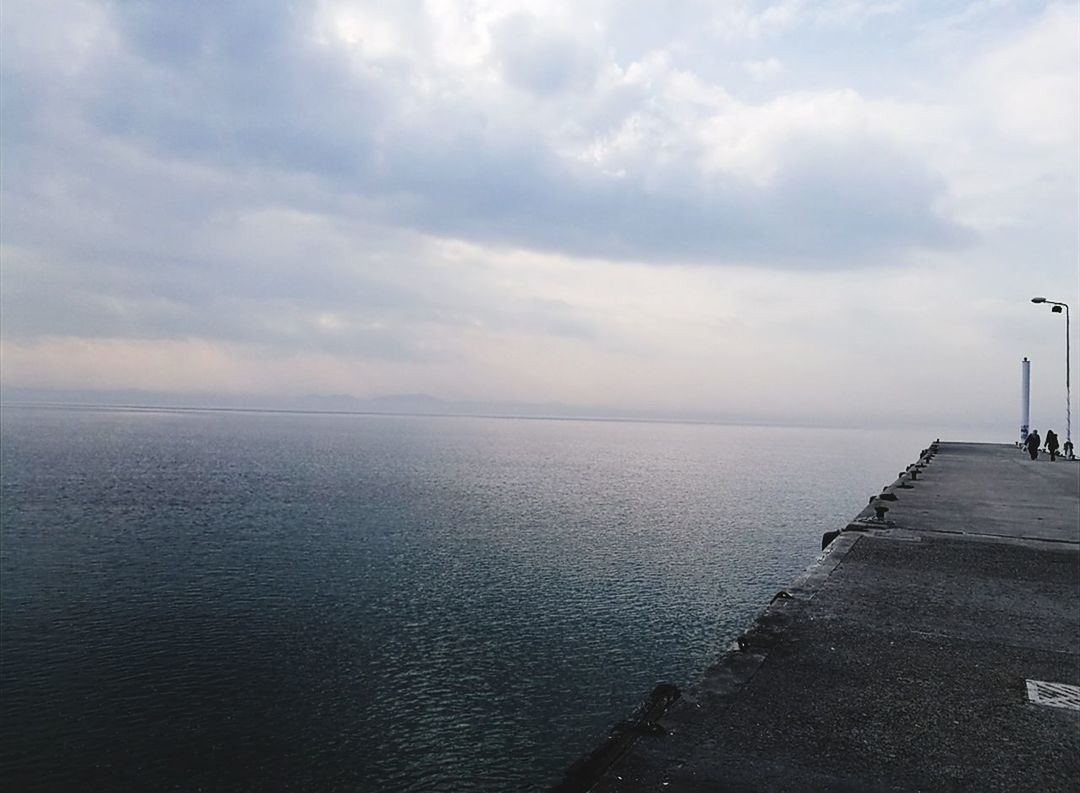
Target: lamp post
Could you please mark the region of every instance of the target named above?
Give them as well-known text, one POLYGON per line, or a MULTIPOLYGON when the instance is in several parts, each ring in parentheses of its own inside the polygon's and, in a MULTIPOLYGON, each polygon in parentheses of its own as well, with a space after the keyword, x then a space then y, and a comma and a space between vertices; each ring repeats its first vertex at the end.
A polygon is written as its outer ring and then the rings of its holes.
POLYGON ((1073 448, 1071 438, 1071 401, 1070 378, 1070 328, 1069 307, 1066 303, 1048 300, 1044 297, 1033 297, 1032 302, 1038 304, 1046 303, 1052 306, 1052 313, 1062 313, 1063 307, 1066 319, 1066 395, 1067 399, 1066 408, 1066 441, 1070 453, 1073 448))

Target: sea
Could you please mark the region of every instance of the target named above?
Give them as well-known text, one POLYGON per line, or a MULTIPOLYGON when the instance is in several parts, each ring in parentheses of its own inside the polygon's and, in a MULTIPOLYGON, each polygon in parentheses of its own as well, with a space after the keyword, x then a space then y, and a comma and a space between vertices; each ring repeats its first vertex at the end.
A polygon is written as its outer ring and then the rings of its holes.
POLYGON ((195 410, 5 406, 0 416, 0 785, 10 791, 543 791, 661 682, 685 685, 700 675, 769 601, 819 555, 821 533, 841 527, 933 439, 929 433, 592 420, 320 414, 195 410))

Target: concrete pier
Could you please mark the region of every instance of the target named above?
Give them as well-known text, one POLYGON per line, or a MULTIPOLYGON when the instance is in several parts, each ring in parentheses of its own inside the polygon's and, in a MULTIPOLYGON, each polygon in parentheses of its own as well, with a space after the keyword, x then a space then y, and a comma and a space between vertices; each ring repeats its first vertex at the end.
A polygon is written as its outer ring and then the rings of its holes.
POLYGON ((1031 459, 1013 446, 943 443, 936 445, 835 537, 812 568, 777 597, 705 675, 672 703, 642 708, 643 723, 622 726, 608 743, 569 771, 560 789, 607 791, 909 791, 930 790, 1071 791, 1080 789, 1080 698, 1067 687, 1080 685, 1080 463, 1031 459))

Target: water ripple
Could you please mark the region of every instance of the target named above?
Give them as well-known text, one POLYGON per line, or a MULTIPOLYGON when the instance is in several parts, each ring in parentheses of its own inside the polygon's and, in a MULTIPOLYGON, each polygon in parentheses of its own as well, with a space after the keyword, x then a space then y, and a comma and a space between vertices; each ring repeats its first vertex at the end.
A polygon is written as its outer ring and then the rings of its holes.
POLYGON ((820 534, 847 519, 918 450, 922 437, 804 430, 648 424, 239 414, 5 410, 0 447, 3 717, 0 750, 4 787, 13 790, 541 790, 660 680, 684 682, 696 676, 767 598, 814 557, 820 534))

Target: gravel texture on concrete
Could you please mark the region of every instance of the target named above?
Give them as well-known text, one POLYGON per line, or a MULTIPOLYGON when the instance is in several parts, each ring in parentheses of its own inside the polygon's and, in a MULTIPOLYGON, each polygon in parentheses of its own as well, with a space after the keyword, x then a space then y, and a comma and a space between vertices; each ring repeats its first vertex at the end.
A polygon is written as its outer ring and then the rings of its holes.
POLYGON ((827 548, 817 563, 768 607, 739 642, 656 721, 659 728, 647 731, 597 779, 584 782, 595 791, 1017 791, 1072 791, 1080 789, 1080 711, 1029 703, 1027 679, 1080 685, 1080 463, 1031 459, 1010 445, 940 443, 909 487, 892 486, 887 521, 871 521, 865 512, 827 548))

